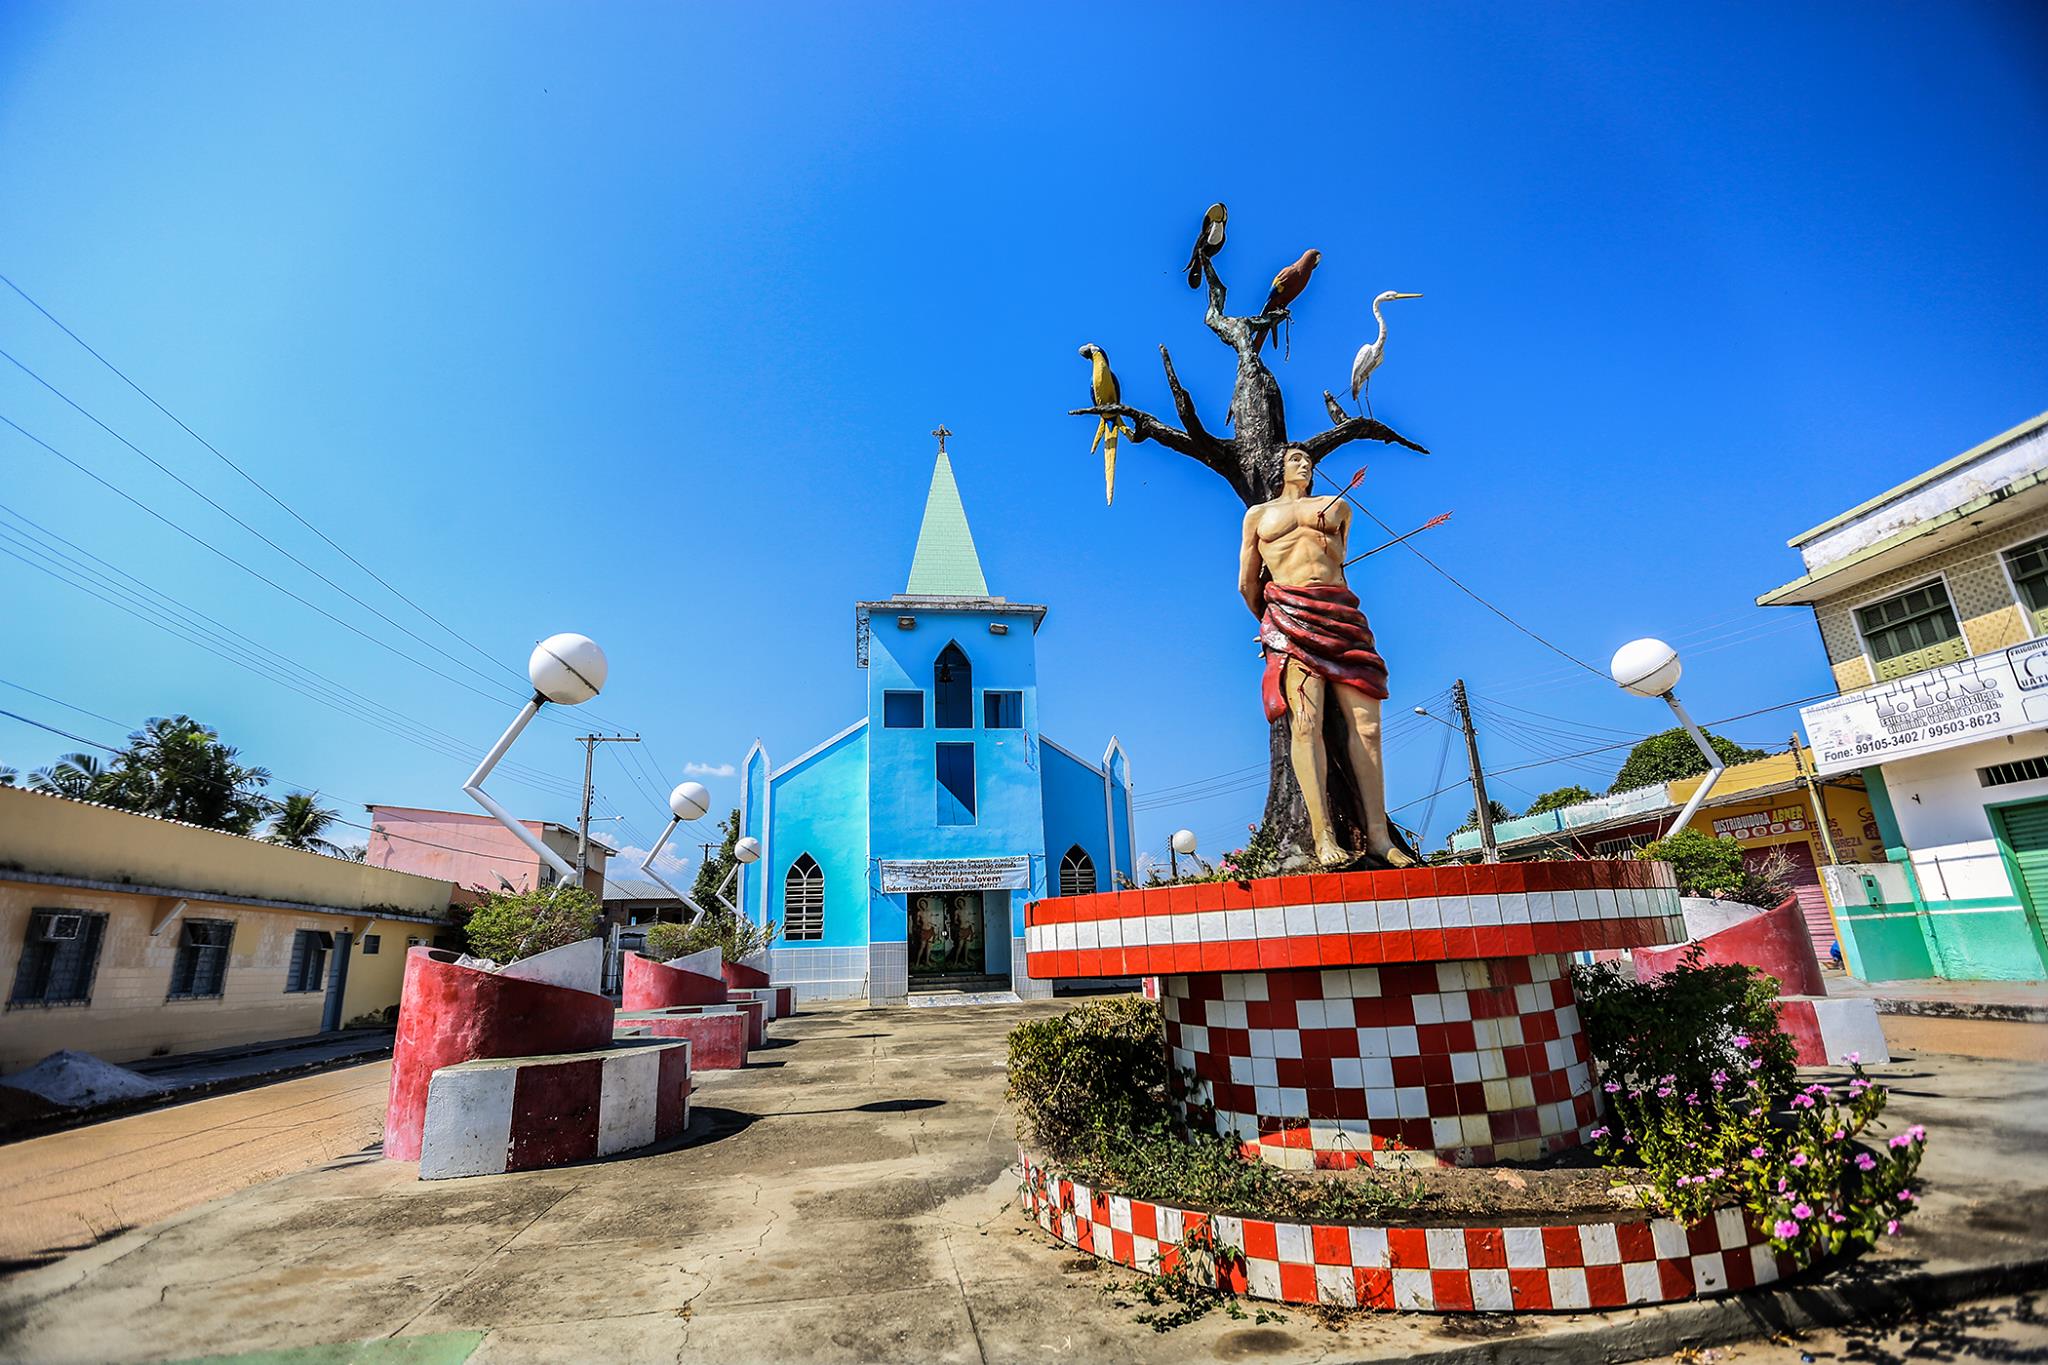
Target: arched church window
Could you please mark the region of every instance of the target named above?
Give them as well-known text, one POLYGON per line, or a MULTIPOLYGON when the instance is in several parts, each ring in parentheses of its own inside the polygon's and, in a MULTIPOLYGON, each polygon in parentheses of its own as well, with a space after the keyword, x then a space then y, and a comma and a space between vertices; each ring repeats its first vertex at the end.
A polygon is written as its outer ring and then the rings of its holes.
POLYGON ((824 872, 811 854, 803 853, 791 866, 786 874, 784 891, 782 937, 787 941, 817 940, 822 938, 824 907, 824 872))
POLYGON ((1093 894, 1096 890, 1096 872, 1092 859, 1084 849, 1077 844, 1070 848, 1062 857, 1059 870, 1059 896, 1073 896, 1093 894))
POLYGON ((949 643, 939 654, 934 667, 934 722, 937 728, 973 728, 973 691, 971 666, 967 656, 956 643, 949 643))

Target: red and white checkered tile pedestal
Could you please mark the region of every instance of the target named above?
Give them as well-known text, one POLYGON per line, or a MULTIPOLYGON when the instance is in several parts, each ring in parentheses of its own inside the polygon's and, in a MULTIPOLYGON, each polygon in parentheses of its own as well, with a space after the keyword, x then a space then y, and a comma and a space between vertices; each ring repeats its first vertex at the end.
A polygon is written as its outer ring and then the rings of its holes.
POLYGON ((1601 1310, 1720 1294, 1770 1283, 1798 1269, 1796 1263, 1772 1250, 1765 1235, 1731 1207, 1690 1228, 1662 1218, 1547 1226, 1408 1228, 1293 1223, 1203 1213, 1090 1190, 1022 1154, 1025 1210, 1051 1235, 1082 1250, 1141 1271, 1170 1273, 1188 1256, 1190 1269, 1241 1295, 1293 1303, 1437 1312, 1504 1312, 1601 1310))
POLYGON ((1376 1165, 1470 1165, 1532 1158, 1579 1144, 1598 1114, 1591 1067, 1563 957, 1542 955, 1479 961, 1167 976, 1162 1003, 1179 1101, 1198 1112, 1213 1109, 1214 1126, 1277 1165, 1307 1169, 1376 1165))

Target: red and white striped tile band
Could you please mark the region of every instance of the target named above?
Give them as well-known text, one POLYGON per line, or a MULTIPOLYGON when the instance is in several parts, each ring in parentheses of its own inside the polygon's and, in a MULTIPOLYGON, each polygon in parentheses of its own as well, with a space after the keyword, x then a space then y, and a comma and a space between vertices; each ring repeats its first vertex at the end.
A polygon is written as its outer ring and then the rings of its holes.
POLYGON ((1302 1169, 1381 1165, 1479 1165, 1532 1158, 1581 1144, 1599 1114, 1592 1069, 1563 957, 1543 955, 1499 960, 1166 976, 1161 1003, 1178 1101, 1198 1120, 1211 1109, 1215 1130, 1273 1164, 1302 1169))
POLYGON ((1605 1310, 1727 1293, 1774 1282, 1798 1269, 1795 1261, 1772 1250, 1766 1236, 1733 1207, 1689 1228, 1666 1218, 1544 1226, 1407 1228, 1295 1223, 1209 1214, 1090 1190, 1021 1153, 1025 1210, 1051 1235, 1084 1251, 1141 1271, 1169 1273, 1195 1248, 1188 1269, 1215 1274, 1217 1285, 1251 1297, 1293 1303, 1432 1312, 1508 1312, 1605 1310))
POLYGON ((1038 900, 1026 909, 1028 970, 1032 977, 1160 975, 1502 958, 1681 943, 1686 933, 1670 868, 1651 862, 1588 861, 1485 865, 1284 877, 1134 890, 1038 900))

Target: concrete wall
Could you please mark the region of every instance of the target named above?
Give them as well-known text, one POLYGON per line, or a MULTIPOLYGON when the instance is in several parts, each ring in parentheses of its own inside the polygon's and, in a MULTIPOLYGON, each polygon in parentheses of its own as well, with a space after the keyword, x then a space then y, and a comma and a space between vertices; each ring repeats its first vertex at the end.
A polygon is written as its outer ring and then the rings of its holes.
MULTIPOLYGON (((382 805, 370 807, 373 827, 365 862, 379 867, 397 869, 488 892, 501 890, 500 877, 522 892, 544 883, 542 861, 510 832, 487 815, 382 805)), ((549 822, 521 820, 521 824, 573 867, 577 853, 576 832, 549 822)), ((585 888, 602 899, 604 870, 610 854, 604 846, 593 841, 585 888)))
MULTIPOLYGON (((1042 817, 1045 834, 1044 850, 1049 892, 1057 893, 1059 864, 1067 850, 1077 844, 1085 850, 1095 866, 1097 891, 1116 889, 1114 874, 1119 867, 1109 836, 1111 827, 1106 776, 1098 766, 1046 741, 1041 746, 1042 765, 1041 778, 1042 817)), ((1022 935, 1021 922, 1013 926, 1013 935, 1022 935)))
POLYGON ((208 893, 354 909, 379 906, 422 915, 442 915, 451 901, 449 882, 279 846, 252 839, 15 788, 0 788, 0 867, 77 879, 173 888, 192 894, 208 893))
POLYGON ((1871 685, 1876 677, 1855 621, 1854 609, 1939 576, 1944 579, 1971 655, 1986 653, 2028 640, 2036 633, 2017 601, 2002 559, 2003 549, 2048 534, 2048 510, 2009 522, 1988 532, 1857 585, 1852 591, 1816 604, 1815 610, 1824 646, 1839 690, 1849 693, 1871 685))

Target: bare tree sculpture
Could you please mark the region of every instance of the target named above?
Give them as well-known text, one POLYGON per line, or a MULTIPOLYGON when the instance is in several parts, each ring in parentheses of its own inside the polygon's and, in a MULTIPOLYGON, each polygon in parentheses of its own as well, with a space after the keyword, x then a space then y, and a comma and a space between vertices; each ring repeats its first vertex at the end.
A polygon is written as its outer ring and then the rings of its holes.
MULTIPOLYGON (((1225 479, 1247 508, 1271 499, 1280 489, 1280 452, 1292 444, 1302 446, 1316 462, 1351 441, 1372 440, 1396 444, 1426 455, 1429 451, 1373 418, 1348 414, 1328 389, 1322 395, 1333 426, 1318 434, 1298 441, 1288 435, 1282 390, 1261 356, 1262 343, 1290 317, 1285 309, 1250 317, 1230 316, 1226 309, 1227 290, 1209 259, 1200 262, 1207 285, 1206 326, 1237 354, 1237 371, 1227 419, 1234 436, 1213 435, 1202 423, 1192 399, 1179 380, 1168 347, 1160 345, 1164 372, 1181 426, 1175 426, 1126 403, 1072 409, 1072 415, 1122 417, 1131 424, 1133 443, 1153 442, 1200 462, 1225 479)), ((1269 741, 1269 788, 1264 819, 1284 849, 1304 854, 1310 852, 1307 813, 1290 761, 1288 723, 1285 717, 1271 723, 1269 741)), ((1358 813, 1340 806, 1333 814, 1346 842, 1358 847, 1358 813)), ((1336 786, 1350 788, 1347 771, 1336 786)))

